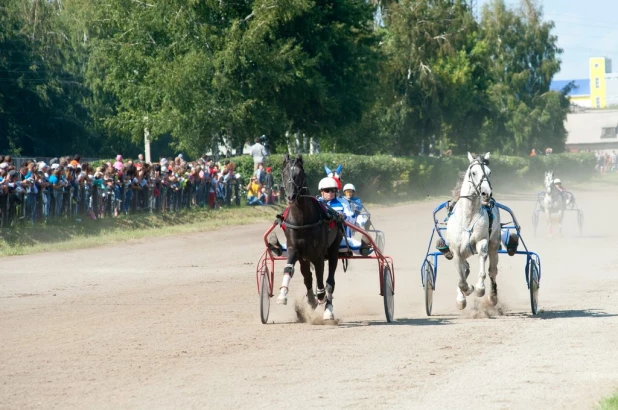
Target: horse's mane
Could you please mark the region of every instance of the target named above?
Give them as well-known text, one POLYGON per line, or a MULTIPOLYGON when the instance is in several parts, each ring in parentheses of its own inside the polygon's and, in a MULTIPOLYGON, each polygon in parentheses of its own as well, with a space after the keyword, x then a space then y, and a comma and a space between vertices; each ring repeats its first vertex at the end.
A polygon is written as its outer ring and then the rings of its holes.
POLYGON ((459 174, 457 183, 456 184, 452 191, 452 200, 453 202, 457 202, 459 200, 460 196, 461 190, 466 172, 462 170, 459 174))

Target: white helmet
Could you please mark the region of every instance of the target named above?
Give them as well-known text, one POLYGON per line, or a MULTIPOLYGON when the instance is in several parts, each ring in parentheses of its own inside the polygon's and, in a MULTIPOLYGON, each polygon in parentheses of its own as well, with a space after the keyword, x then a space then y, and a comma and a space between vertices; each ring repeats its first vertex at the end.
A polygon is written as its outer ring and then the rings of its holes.
POLYGON ((355 186, 353 184, 350 183, 346 184, 343 188, 343 190, 344 192, 349 190, 356 191, 355 186))
POLYGON ((553 180, 554 184, 561 184, 561 180, 558 178, 557 178, 553 180))
POLYGON ((338 187, 337 183, 334 178, 330 177, 324 177, 319 183, 318 189, 320 190, 320 191, 324 189, 333 188, 338 189, 338 187))

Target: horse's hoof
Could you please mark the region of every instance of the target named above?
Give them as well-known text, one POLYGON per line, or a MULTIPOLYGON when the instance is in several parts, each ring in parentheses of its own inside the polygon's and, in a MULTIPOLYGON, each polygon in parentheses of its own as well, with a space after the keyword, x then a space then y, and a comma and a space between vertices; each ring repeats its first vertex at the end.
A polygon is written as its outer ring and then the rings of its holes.
POLYGON ((460 311, 461 310, 465 309, 467 305, 467 301, 465 299, 461 301, 459 300, 457 300, 457 307, 460 311))
POLYGON ((327 305, 325 308, 323 316, 323 320, 334 320, 334 316, 333 309, 332 305, 327 305))
POLYGON ((282 305, 287 305, 287 301, 288 299, 286 295, 279 295, 277 298, 276 303, 282 305))
POLYGON ((310 307, 314 310, 316 309, 318 305, 318 301, 314 298, 315 299, 309 300, 307 301, 310 307))
POLYGON ((465 296, 469 296, 475 291, 475 287, 471 285, 470 286, 469 284, 468 289, 465 293, 464 291, 465 296))
POLYGON ((483 297, 485 294, 485 288, 477 287, 475 290, 475 295, 478 297, 483 297))
POLYGON ((487 299, 488 304, 492 306, 496 306, 498 299, 497 295, 493 294, 495 295, 489 295, 487 299))
POLYGON ((448 253, 444 254, 444 255, 447 260, 451 260, 453 259, 453 255, 452 252, 449 251, 448 253))

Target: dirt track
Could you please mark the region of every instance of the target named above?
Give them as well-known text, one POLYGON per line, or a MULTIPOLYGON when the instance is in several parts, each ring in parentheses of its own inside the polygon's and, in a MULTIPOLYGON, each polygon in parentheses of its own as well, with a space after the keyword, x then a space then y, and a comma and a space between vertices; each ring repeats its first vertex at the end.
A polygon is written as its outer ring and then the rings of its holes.
MULTIPOLYGON (((387 235, 387 253, 393 257, 396 269, 395 324, 385 324, 375 262, 352 261, 348 272, 339 271, 334 303, 339 326, 296 324, 293 306, 272 306, 270 325, 260 324, 254 270, 264 246, 260 239, 268 224, 258 224, 219 231, 88 250, 1 259, 0 276, 0 310, 2 317, 0 344, 0 408, 353 408, 592 408, 599 399, 618 388, 618 223, 616 219, 617 189, 609 191, 574 191, 587 219, 583 238, 577 235, 575 215, 566 215, 564 237, 549 239, 544 229, 536 239, 530 224, 533 202, 504 199, 521 221, 528 246, 542 257, 543 268, 538 317, 531 317, 522 256, 500 257, 498 280, 502 313, 486 319, 482 308, 474 309, 474 296, 463 313, 455 308, 455 269, 442 259, 434 299, 434 316, 426 318, 419 270, 430 234, 432 202, 375 210, 373 220, 387 235)), ((305 291, 299 274, 292 282, 292 293, 299 300, 305 291)), ((469 282, 475 283, 479 263, 474 258, 469 282)), ((281 278, 282 265, 275 276, 277 288, 281 278)))

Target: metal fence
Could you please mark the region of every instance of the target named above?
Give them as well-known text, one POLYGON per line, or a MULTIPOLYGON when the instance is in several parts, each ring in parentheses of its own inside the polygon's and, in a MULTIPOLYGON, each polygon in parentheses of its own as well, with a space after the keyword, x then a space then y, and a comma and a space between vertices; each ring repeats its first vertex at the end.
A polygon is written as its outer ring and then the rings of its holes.
POLYGON ((235 179, 213 185, 208 181, 199 181, 195 183, 189 180, 181 185, 168 186, 159 182, 150 182, 142 186, 126 182, 121 184, 117 183, 109 187, 98 185, 70 185, 56 189, 48 188, 39 190, 17 186, 7 192, 0 192, 0 227, 10 227, 20 223, 43 223, 53 220, 89 218, 93 219, 113 217, 123 213, 127 214, 143 212, 152 213, 174 212, 195 207, 214 209, 223 206, 239 206, 246 201, 246 193, 240 181, 235 179))

